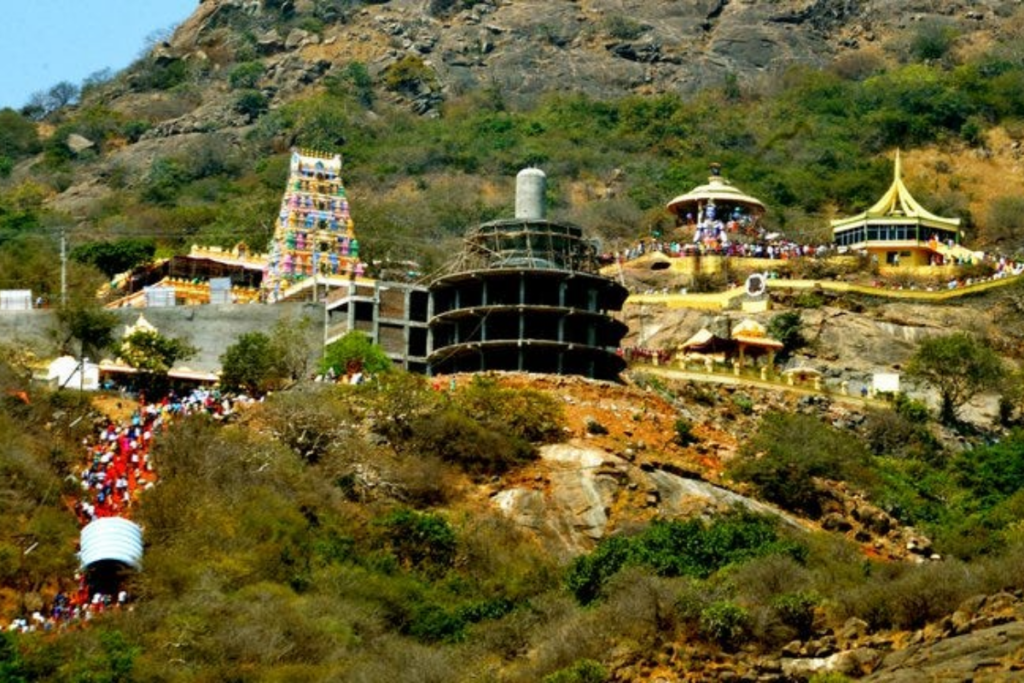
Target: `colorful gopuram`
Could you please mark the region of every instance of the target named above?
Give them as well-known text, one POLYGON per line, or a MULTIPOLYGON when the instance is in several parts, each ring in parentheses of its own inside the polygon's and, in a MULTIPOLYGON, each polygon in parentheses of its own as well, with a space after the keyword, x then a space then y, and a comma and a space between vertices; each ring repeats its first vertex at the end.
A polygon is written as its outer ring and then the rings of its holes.
POLYGON ((330 156, 316 152, 293 150, 288 181, 268 252, 268 260, 262 284, 266 302, 271 303, 286 297, 289 289, 314 276, 339 277, 362 275, 363 267, 359 259, 359 243, 355 236, 346 193, 341 178, 341 154, 330 156))

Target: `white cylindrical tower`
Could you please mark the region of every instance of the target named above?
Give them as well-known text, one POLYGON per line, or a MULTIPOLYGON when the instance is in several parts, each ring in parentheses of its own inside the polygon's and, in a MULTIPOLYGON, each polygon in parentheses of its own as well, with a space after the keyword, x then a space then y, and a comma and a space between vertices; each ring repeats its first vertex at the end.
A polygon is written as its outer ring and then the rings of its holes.
POLYGON ((520 171, 517 175, 515 209, 515 219, 537 220, 544 219, 546 212, 545 208, 546 176, 540 169, 530 168, 520 171))

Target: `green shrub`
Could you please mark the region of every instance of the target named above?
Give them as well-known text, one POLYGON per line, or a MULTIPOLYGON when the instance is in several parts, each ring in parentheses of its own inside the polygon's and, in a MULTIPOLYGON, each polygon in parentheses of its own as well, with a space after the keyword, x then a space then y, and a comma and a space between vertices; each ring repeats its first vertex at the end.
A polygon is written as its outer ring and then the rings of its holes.
POLYGON ((808 682, 809 683, 850 683, 852 679, 838 672, 819 672, 812 675, 808 682))
POLYGON ((420 513, 406 508, 392 513, 376 522, 384 531, 384 539, 390 551, 403 567, 425 571, 434 574, 443 573, 453 565, 457 544, 455 532, 444 518, 436 514, 420 513))
POLYGON ((157 204, 171 205, 191 178, 189 173, 181 161, 164 157, 153 160, 144 181, 141 194, 145 200, 157 204))
POLYGON ((309 17, 304 17, 297 22, 296 28, 321 36, 325 28, 325 25, 323 21, 317 17, 313 16, 309 17))
POLYGON ((984 591, 985 587, 969 567, 955 560, 938 563, 929 563, 899 570, 897 575, 888 578, 878 577, 842 594, 839 599, 844 616, 856 616, 866 621, 872 629, 897 628, 907 630, 918 629, 953 612, 964 599, 984 591))
POLYGON ((920 424, 924 424, 928 422, 931 416, 927 404, 920 400, 911 398, 903 392, 898 392, 893 399, 893 408, 896 413, 910 422, 920 424))
POLYGON ((245 115, 250 120, 254 120, 267 111, 269 104, 268 98, 262 92, 255 90, 247 90, 240 92, 234 103, 234 110, 240 114, 245 115))
POLYGON ((733 479, 752 483, 763 497, 785 508, 815 516, 820 515, 826 494, 820 490, 814 481, 816 477, 850 481, 864 486, 872 480, 867 464, 867 451, 856 437, 824 423, 812 416, 774 412, 765 415, 754 437, 741 448, 741 455, 727 469, 733 479))
POLYGON ((431 604, 420 607, 413 612, 410 622, 406 630, 408 634, 422 642, 433 643, 440 642, 451 643, 460 642, 465 639, 465 631, 467 624, 467 620, 459 614, 440 606, 431 604))
POLYGON ((724 648, 730 649, 741 643, 747 635, 750 618, 746 610, 736 604, 726 601, 721 601, 713 603, 701 611, 699 619, 699 632, 704 637, 724 648))
MULTIPOLYGON (((899 458, 911 458, 941 465, 942 446, 927 428, 927 420, 921 420, 908 417, 897 410, 876 410, 868 413, 863 426, 866 443, 875 455, 899 458)), ((916 415, 916 410, 911 412, 916 415)))
POLYGON ((953 460, 952 467, 958 478, 959 483, 971 491, 979 508, 988 508, 1019 491, 1024 488, 1024 430, 1017 429, 1013 431, 1009 437, 996 444, 963 452, 953 460))
POLYGON ((772 600, 771 607, 782 623, 796 631, 798 637, 805 640, 810 637, 813 631, 815 612, 819 599, 814 595, 802 592, 788 593, 778 596, 772 600))
POLYGON ((736 512, 717 519, 709 524, 698 520, 662 522, 656 521, 642 533, 632 538, 614 537, 603 540, 591 554, 576 558, 567 572, 566 585, 580 603, 589 604, 600 596, 608 579, 624 568, 631 566, 648 567, 661 577, 687 576, 703 578, 725 566, 768 554, 785 553, 801 561, 806 552, 803 547, 779 538, 774 519, 745 512, 736 512))
POLYGON ((407 449, 415 453, 435 455, 445 461, 458 465, 471 474, 480 475, 493 475, 500 474, 517 465, 530 461, 536 457, 536 451, 528 442, 514 435, 493 429, 475 420, 454 408, 448 408, 418 419, 412 423, 412 437, 407 449))
POLYGON ((147 130, 151 127, 148 121, 137 119, 124 122, 120 129, 120 134, 124 136, 129 142, 137 142, 147 130))
POLYGON ((350 62, 337 76, 333 72, 323 79, 328 92, 335 97, 342 98, 352 94, 359 103, 366 107, 372 106, 374 101, 373 80, 365 64, 358 61, 350 62))
POLYGON ((191 75, 188 64, 184 60, 176 59, 165 63, 152 58, 146 58, 135 64, 133 77, 136 85, 141 89, 168 90, 187 81, 191 75))
POLYGON ((16 160, 38 152, 40 148, 39 135, 35 124, 29 119, 10 109, 0 109, 0 157, 6 157, 12 160, 16 160))
POLYGON ((559 670, 544 677, 541 683, 605 683, 608 679, 609 673, 599 662, 588 659, 581 659, 569 667, 559 670))
POLYGON ((564 412, 561 403, 550 394, 532 389, 503 388, 494 380, 478 374, 474 376, 471 382, 455 394, 455 402, 468 416, 492 429, 505 432, 515 437, 534 443, 546 443, 556 441, 561 438, 564 424, 564 412))
POLYGON ((743 415, 752 415, 754 408, 754 401, 748 396, 744 394, 737 394, 732 397, 732 402, 740 411, 743 415))
POLYGON ((620 40, 634 40, 643 35, 647 28, 643 25, 630 17, 616 14, 607 16, 601 22, 602 29, 611 37, 620 40))
POLYGON ((826 301, 824 297, 821 293, 810 291, 806 291, 798 294, 794 300, 793 305, 798 308, 803 309, 818 309, 825 305, 826 301))
POLYGON ((233 67, 229 74, 229 83, 233 89, 251 89, 255 87, 264 73, 265 67, 261 62, 255 61, 239 63, 233 67))
POLYGON ((939 60, 945 57, 952 48, 957 36, 956 28, 937 21, 929 21, 921 24, 911 41, 910 52, 913 58, 922 61, 939 60))
POLYGON ((780 352, 780 356, 788 356, 805 345, 806 341, 802 333, 802 319, 799 311, 788 311, 774 316, 769 322, 767 330, 771 337, 783 343, 783 348, 780 352))
POLYGON ((676 444, 684 447, 696 442, 698 439, 693 433, 693 423, 688 418, 680 417, 675 420, 675 436, 674 440, 676 444))
POLYGON ((436 77, 432 69, 419 57, 411 55, 406 55, 387 68, 384 74, 384 84, 387 89, 406 94, 415 94, 422 85, 433 86, 436 82, 436 77))
POLYGON ((18 640, 14 634, 6 631, 0 631, 0 680, 7 681, 11 683, 28 683, 29 679, 18 646, 18 640))

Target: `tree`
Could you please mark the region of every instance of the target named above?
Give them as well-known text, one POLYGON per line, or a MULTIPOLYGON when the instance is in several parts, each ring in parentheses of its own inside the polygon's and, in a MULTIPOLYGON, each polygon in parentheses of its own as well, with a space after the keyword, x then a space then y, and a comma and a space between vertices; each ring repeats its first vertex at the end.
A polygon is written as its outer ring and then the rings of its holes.
POLYGON ((51 87, 47 94, 48 100, 48 107, 51 112, 71 104, 77 100, 80 92, 79 87, 72 83, 67 81, 62 81, 51 87))
POLYGON ((779 354, 782 357, 787 357, 806 344, 806 340, 803 336, 801 331, 802 321, 800 311, 788 311, 775 316, 770 320, 767 330, 770 336, 783 343, 784 347, 779 354))
POLYGON ((154 374, 166 374, 176 361, 191 358, 199 349, 178 338, 167 337, 152 329, 143 329, 136 330, 123 338, 118 347, 117 354, 128 365, 145 373, 154 374))
POLYGON ((113 341, 113 331, 118 323, 118 318, 113 312, 104 309, 94 302, 72 299, 68 306, 58 310, 58 321, 61 327, 62 337, 62 347, 66 347, 73 339, 79 342, 79 357, 95 357, 113 341))
POLYGON ((312 326, 310 319, 305 317, 296 322, 289 319, 278 320, 269 335, 259 331, 242 334, 235 344, 231 345, 220 358, 222 366, 221 383, 224 388, 231 390, 242 390, 250 393, 261 394, 290 380, 297 380, 306 376, 313 347, 311 341, 312 326))
POLYGON ((250 121, 254 120, 267 111, 269 105, 267 97, 259 91, 250 89, 242 91, 237 98, 234 105, 234 110, 239 113, 247 117, 250 121))
POLYGON ((820 478, 849 481, 855 485, 866 485, 872 478, 866 466, 869 453, 861 440, 812 416, 795 413, 770 412, 764 416, 755 435, 741 448, 740 457, 730 463, 728 473, 734 480, 749 482, 756 488, 760 496, 789 510, 803 512, 813 517, 820 516, 827 495, 814 480, 820 478))
POLYGON ((141 263, 151 260, 155 253, 155 244, 152 239, 129 238, 110 242, 106 241, 96 242, 81 245, 71 250, 70 257, 78 262, 93 265, 109 277, 126 271, 141 263))
POLYGON ((222 367, 221 384, 227 390, 241 390, 253 394, 260 394, 265 392, 277 377, 275 370, 278 365, 274 347, 269 336, 259 331, 242 334, 237 342, 228 347, 220 359, 222 367))
POLYGON ((375 374, 388 371, 392 368, 393 363, 379 346, 373 344, 365 334, 357 330, 353 330, 328 346, 320 369, 325 372, 332 369, 337 376, 345 374, 350 363, 359 363, 364 374, 375 374))
POLYGON ((309 374, 312 355, 315 347, 318 351, 322 343, 319 334, 319 330, 315 328, 310 317, 303 317, 296 321, 290 318, 284 318, 277 321, 272 329, 270 337, 278 376, 282 379, 297 380, 304 378, 309 374))
POLYGON ((907 374, 931 385, 939 392, 941 401, 940 419, 947 424, 956 423, 959 409, 982 390, 998 382, 1002 377, 1004 368, 1001 360, 989 346, 973 335, 965 332, 957 332, 952 334, 925 339, 907 365, 907 374))

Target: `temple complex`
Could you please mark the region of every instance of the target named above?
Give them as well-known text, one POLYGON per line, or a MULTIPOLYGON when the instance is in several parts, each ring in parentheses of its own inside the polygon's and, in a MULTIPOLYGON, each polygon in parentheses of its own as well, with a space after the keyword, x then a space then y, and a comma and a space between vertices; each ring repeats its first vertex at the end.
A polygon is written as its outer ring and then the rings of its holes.
POLYGON ((316 276, 362 276, 363 267, 359 259, 359 244, 355 234, 345 190, 341 178, 341 154, 330 156, 315 152, 294 150, 291 157, 289 177, 271 242, 262 287, 268 304, 287 297, 290 289, 316 276))
POLYGON ((940 265, 963 258, 972 258, 972 253, 960 246, 960 219, 937 216, 921 206, 910 193, 903 181, 900 155, 897 149, 894 165, 894 179, 888 190, 872 207, 855 216, 831 221, 834 242, 837 246, 851 250, 863 250, 876 257, 879 264, 891 266, 915 266, 940 265))

